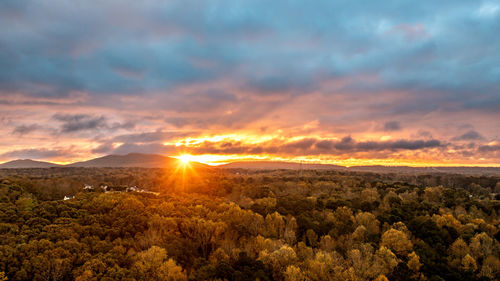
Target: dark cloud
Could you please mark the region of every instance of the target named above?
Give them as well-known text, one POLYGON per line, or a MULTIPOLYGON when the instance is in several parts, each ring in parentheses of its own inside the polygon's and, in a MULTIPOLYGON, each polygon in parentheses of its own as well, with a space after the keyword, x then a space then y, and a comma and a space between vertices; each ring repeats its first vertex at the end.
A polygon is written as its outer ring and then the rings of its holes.
POLYGON ((384 131, 396 131, 401 130, 401 126, 399 122, 397 121, 389 121, 384 124, 384 131))
POLYGON ((285 144, 283 147, 283 149, 288 150, 294 150, 303 151, 311 148, 317 141, 316 139, 311 138, 308 138, 290 143, 285 144))
POLYGON ((29 125, 22 125, 15 127, 13 131, 12 130, 12 134, 20 135, 21 136, 30 133, 39 129, 40 129, 40 126, 37 124, 31 124, 29 125))
POLYGON ((477 132, 473 130, 470 130, 463 134, 454 138, 452 140, 465 141, 484 140, 484 137, 480 134, 477 132))
POLYGON ((62 133, 70 133, 82 131, 93 130, 107 129, 107 130, 130 129, 135 128, 135 123, 130 121, 122 123, 117 122, 109 123, 107 118, 104 116, 96 116, 85 114, 56 114, 52 116, 53 119, 62 123, 60 131, 62 133))
POLYGON ((478 151, 482 153, 495 152, 499 152, 500 150, 500 145, 481 145, 483 146, 479 146, 478 151))
POLYGON ((341 141, 337 142, 333 141, 321 141, 316 143, 316 147, 323 150, 329 150, 333 148, 339 151, 351 151, 355 152, 364 151, 382 151, 387 150, 391 151, 402 150, 417 150, 421 149, 430 148, 442 147, 443 145, 440 141, 436 140, 407 140, 385 141, 373 141, 357 142, 350 137, 344 137, 341 141))
MULTIPOLYGON (((463 108, 493 108, 498 105, 499 73, 496 69, 500 59, 497 51, 490 47, 500 44, 495 32, 499 28, 498 11, 487 14, 481 12, 483 3, 467 1, 442 1, 438 4, 427 1, 374 4, 370 1, 354 4, 343 3, 341 12, 336 1, 318 1, 313 5, 287 1, 274 1, 270 3, 259 1, 223 1, 219 3, 191 1, 170 1, 166 3, 147 4, 140 1, 103 1, 99 6, 84 2, 78 7, 53 1, 10 1, 2 1, 2 13, 15 16, 0 18, 0 24, 11 27, 0 32, 1 43, 0 90, 43 96, 63 96, 75 91, 85 91, 94 95, 131 94, 167 91, 179 86, 226 79, 234 81, 244 89, 253 89, 255 95, 283 92, 292 92, 299 95, 318 88, 324 82, 352 75, 378 75, 377 90, 404 90, 420 96, 422 92, 457 93, 453 95, 440 95, 420 104, 424 106, 459 100, 463 108), (440 15, 440 21, 435 21, 435 15, 440 15)), ((185 106, 190 110, 191 104, 177 102, 174 108, 185 106)), ((368 87, 364 91, 373 92, 368 87)))
POLYGON ((348 136, 339 141, 329 140, 323 140, 312 138, 308 138, 292 142, 283 142, 275 140, 257 145, 246 145, 239 142, 226 143, 204 142, 196 147, 178 147, 178 149, 184 149, 199 154, 260 154, 297 155, 316 155, 320 154, 331 155, 344 155, 350 153, 379 152, 391 152, 407 150, 421 150, 431 148, 442 148, 446 146, 438 140, 417 140, 373 141, 359 142, 348 136))
POLYGON ((83 114, 78 114, 74 115, 68 114, 55 114, 52 118, 63 123, 61 126, 61 133, 69 133, 78 131, 107 128, 106 118, 103 116, 94 116, 83 114))
POLYGON ((108 128, 112 130, 123 129, 127 130, 134 129, 136 125, 136 123, 132 121, 127 121, 122 123, 118 122, 114 122, 108 125, 108 128))

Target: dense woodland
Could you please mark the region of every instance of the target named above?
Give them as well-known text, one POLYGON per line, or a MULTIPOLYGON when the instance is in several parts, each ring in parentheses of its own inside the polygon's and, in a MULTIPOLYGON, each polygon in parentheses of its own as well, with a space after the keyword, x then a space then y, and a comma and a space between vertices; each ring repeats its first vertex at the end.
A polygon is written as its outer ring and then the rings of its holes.
POLYGON ((500 275, 500 178, 446 174, 418 175, 355 173, 328 171, 261 171, 205 169, 195 170, 184 167, 178 169, 124 169, 62 168, 0 170, 0 280, 288 280, 292 281, 317 280, 500 280, 500 275), (130 185, 159 193, 124 192, 130 185), (92 185, 94 190, 83 190, 84 185, 92 185), (108 193, 99 187, 108 186, 108 193), (64 201, 64 196, 76 196, 64 201))

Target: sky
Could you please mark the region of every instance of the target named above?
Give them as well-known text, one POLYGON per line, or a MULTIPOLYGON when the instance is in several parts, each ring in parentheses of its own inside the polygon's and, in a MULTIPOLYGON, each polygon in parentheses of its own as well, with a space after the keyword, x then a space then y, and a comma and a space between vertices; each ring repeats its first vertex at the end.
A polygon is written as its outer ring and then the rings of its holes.
POLYGON ((214 1, 104 0, 100 1, 26 0, 1 0, 0 8, 0 162, 23 158, 67 163, 111 154, 154 153, 172 156, 187 154, 194 160, 214 164, 239 160, 262 159, 355 165, 405 165, 418 166, 467 165, 500 166, 500 1, 292 1, 228 0, 214 1))

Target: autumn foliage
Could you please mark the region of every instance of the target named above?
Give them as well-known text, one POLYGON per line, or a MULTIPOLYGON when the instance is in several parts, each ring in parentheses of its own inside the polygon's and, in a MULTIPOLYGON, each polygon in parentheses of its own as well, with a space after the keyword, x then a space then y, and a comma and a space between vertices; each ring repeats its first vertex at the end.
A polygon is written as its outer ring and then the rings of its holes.
POLYGON ((360 174, 325 171, 266 171, 254 172, 241 170, 226 172, 208 170, 190 178, 180 186, 180 180, 169 180, 169 171, 147 169, 138 171, 127 169, 78 169, 74 170, 52 170, 53 176, 41 176, 40 170, 11 172, 3 175, 0 186, 0 280, 245 280, 286 280, 290 281, 329 280, 500 280, 499 201, 495 199, 498 178, 476 178, 475 186, 463 178, 463 185, 455 178, 440 186, 428 186, 429 181, 443 181, 440 175, 425 176, 417 180, 393 175, 360 174), (92 181, 116 187, 112 192, 82 190, 84 181, 92 181), (121 187, 134 184, 160 193, 122 192, 121 187), (76 196, 68 200, 61 200, 65 193, 76 196))

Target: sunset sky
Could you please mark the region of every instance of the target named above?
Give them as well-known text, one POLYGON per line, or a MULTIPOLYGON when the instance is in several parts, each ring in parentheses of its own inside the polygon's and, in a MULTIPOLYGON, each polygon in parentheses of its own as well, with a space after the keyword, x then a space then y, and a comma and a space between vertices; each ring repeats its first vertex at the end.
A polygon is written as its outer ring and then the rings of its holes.
POLYGON ((117 1, 1 0, 0 8, 0 163, 22 157, 63 163, 93 158, 109 154, 154 153, 172 156, 190 154, 192 159, 214 164, 243 159, 272 159, 354 165, 378 164, 397 165, 500 165, 500 1, 218 1, 152 1, 123 0, 117 1))

